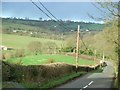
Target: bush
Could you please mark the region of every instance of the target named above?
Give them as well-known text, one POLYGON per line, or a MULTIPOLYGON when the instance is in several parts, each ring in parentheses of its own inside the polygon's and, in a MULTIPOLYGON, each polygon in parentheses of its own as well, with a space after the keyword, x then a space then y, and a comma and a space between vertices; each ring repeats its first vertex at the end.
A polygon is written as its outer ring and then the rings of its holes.
POLYGON ((34 41, 30 43, 29 42, 28 48, 31 52, 35 53, 35 54, 43 52, 42 51, 42 43, 38 41, 34 41))
POLYGON ((93 56, 94 54, 94 53, 91 49, 83 50, 81 50, 80 48, 79 53, 82 54, 93 56))
POLYGON ((79 53, 81 54, 85 54, 85 50, 81 50, 80 48, 79 53))
POLYGON ((12 81, 21 82, 23 77, 22 78, 23 73, 24 72, 20 70, 23 70, 23 67, 18 65, 13 65, 10 69, 10 73, 9 77, 10 75, 9 80, 12 81))
MULTIPOLYGON (((51 79, 52 78, 53 78, 65 75, 65 74, 69 74, 70 73, 75 72, 76 68, 75 65, 71 65, 62 63, 57 63, 45 65, 31 65, 25 66, 12 64, 5 62, 2 61, 2 68, 4 68, 4 70, 2 70, 2 77, 3 75, 2 80, 4 81, 8 81, 23 82, 23 80, 26 84, 28 82, 32 83, 30 82, 42 83, 51 79)), ((90 71, 94 69, 93 67, 83 66, 79 66, 78 69, 78 71, 90 71)), ((49 59, 50 61, 52 60, 50 59, 49 59)), ((53 63, 53 60, 52 61, 53 63)))
POLYGON ((18 65, 24 64, 22 62, 22 59, 19 60, 15 63, 18 65))
POLYGON ((65 47, 61 50, 64 52, 74 52, 75 48, 76 47, 65 47))
POLYGON ((17 51, 16 49, 15 56, 16 57, 24 57, 25 55, 24 49, 18 49, 17 51))
POLYGON ((2 70, 2 76, 2 81, 8 81, 10 76, 10 69, 9 65, 5 63, 2 61, 2 69, 4 68, 4 70, 2 70))
POLYGON ((88 53, 88 55, 92 56, 93 54, 94 56, 94 52, 91 50, 89 50, 88 53))
POLYGON ((47 64, 52 63, 56 62, 55 61, 54 59, 48 59, 47 63, 46 61, 47 64))
POLYGON ((1 59, 5 59, 5 56, 2 52, 1 57, 1 59))
POLYGON ((2 56, 3 59, 8 59, 13 57, 13 54, 11 53, 4 53, 2 56))
POLYGON ((56 54, 57 53, 57 49, 58 47, 56 43, 54 42, 49 42, 51 41, 44 43, 43 50, 45 53, 54 54, 52 53, 56 54))

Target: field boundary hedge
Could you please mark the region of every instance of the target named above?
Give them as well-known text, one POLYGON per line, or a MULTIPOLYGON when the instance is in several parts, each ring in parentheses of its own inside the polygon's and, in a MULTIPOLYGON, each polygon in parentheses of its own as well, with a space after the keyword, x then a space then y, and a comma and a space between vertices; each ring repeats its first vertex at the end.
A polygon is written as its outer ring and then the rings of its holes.
MULTIPOLYGON (((10 64, 6 62, 2 61, 2 80, 3 82, 6 81, 20 82, 34 82, 38 83, 42 84, 41 83, 46 81, 50 79, 58 77, 63 76, 66 74, 68 74, 76 71, 76 69, 75 65, 73 65, 62 63, 56 63, 41 65, 32 65, 24 66, 20 65, 10 64)), ((95 65, 97 66, 78 66, 78 71, 83 72, 88 72, 93 70, 99 68, 100 65, 95 65)))

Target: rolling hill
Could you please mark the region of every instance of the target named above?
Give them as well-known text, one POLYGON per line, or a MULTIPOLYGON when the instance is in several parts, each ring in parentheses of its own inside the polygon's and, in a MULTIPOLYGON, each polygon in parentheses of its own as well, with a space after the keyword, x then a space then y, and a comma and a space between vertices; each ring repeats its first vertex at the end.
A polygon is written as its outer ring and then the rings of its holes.
POLYGON ((52 31, 59 32, 57 31, 62 32, 67 32, 72 30, 76 30, 77 29, 77 25, 80 25, 81 26, 81 30, 83 30, 83 31, 87 29, 91 31, 98 31, 103 29, 104 28, 104 24, 93 23, 89 22, 89 23, 82 22, 66 21, 61 21, 63 20, 59 21, 47 20, 42 21, 38 20, 30 20, 22 19, 18 19, 14 18, 16 19, 6 18, 2 18, 3 28, 4 29, 15 30, 13 29, 20 30, 38 30, 39 27, 39 30, 43 31, 44 30, 48 32, 48 31, 52 31))

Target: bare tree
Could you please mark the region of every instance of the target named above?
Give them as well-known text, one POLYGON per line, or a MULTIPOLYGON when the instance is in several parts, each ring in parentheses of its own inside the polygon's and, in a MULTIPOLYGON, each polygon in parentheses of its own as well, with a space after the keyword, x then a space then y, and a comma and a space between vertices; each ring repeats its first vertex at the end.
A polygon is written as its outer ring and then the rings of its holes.
POLYGON ((93 16, 92 15, 88 13, 88 16, 95 20, 109 20, 118 19, 120 17, 119 8, 118 10, 119 7, 118 2, 95 2, 97 3, 92 3, 92 5, 96 7, 101 13, 102 14, 101 17, 97 17, 93 16))
MULTIPOLYGON (((96 3, 91 3, 102 13, 102 17, 97 17, 93 16, 88 13, 88 16, 95 20, 108 20, 106 21, 116 20, 117 21, 118 19, 118 25, 117 25, 119 30, 120 26, 120 10, 119 12, 120 8, 120 2, 98 2, 96 3)), ((118 40, 114 42, 118 45, 118 88, 120 88, 120 43, 119 45, 120 39, 119 41, 120 36, 120 32, 118 29, 118 35, 119 33, 118 38, 118 40)))

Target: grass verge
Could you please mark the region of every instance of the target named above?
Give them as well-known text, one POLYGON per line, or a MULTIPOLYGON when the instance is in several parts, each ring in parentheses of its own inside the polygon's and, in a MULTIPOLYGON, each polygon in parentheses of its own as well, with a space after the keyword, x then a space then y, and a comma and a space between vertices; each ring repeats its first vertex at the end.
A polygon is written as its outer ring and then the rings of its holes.
MULTIPOLYGON (((36 82, 38 83, 30 82, 32 83, 28 82, 23 82, 21 83, 23 87, 28 89, 29 90, 43 90, 44 89, 45 90, 56 87, 57 86, 59 86, 69 81, 81 76, 86 74, 88 72, 77 72, 79 73, 72 72, 74 73, 66 74, 63 76, 58 77, 49 79, 44 80, 46 81, 40 82, 36 82)), ((100 68, 96 69, 98 70, 94 70, 88 73, 100 73, 104 70, 100 68)), ((7 84, 7 87, 6 85, 5 83, 4 88, 13 88, 11 86, 7 84)))
POLYGON ((117 76, 114 82, 114 88, 116 88, 116 90, 120 90, 120 83, 118 86, 118 81, 119 83, 117 76))
POLYGON ((103 68, 99 68, 97 69, 90 72, 91 73, 102 73, 103 72, 103 68))
MULTIPOLYGON (((74 73, 64 75, 64 76, 59 77, 48 80, 45 82, 41 84, 31 83, 23 83, 23 87, 24 86, 30 90, 32 89, 33 90, 43 90, 44 89, 45 90, 50 89, 63 84, 69 81, 74 79, 75 78, 79 77, 86 74, 88 72, 76 72, 78 73, 72 72, 74 73)), ((101 68, 97 68, 99 69, 89 72, 92 73, 102 73, 103 69, 101 68)))
POLYGON ((79 77, 87 73, 85 72, 77 72, 79 73, 72 72, 74 73, 64 75, 64 76, 59 77, 45 81, 43 84, 29 83, 22 83, 22 85, 30 90, 32 89, 33 90, 38 90, 36 89, 43 90, 44 89, 45 90, 56 87, 57 86, 65 83, 77 77, 79 77))

